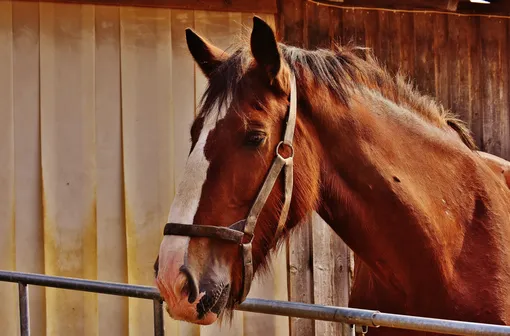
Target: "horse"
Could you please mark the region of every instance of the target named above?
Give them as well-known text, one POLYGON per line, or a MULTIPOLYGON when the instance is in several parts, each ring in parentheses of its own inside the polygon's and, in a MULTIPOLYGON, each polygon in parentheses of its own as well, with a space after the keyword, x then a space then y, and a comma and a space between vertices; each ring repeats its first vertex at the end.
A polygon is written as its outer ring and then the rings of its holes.
MULTIPOLYGON (((260 18, 254 16, 251 34, 230 52, 220 49, 190 29, 186 30, 187 46, 194 60, 207 79, 208 84, 190 131, 191 145, 184 175, 173 200, 154 267, 156 285, 166 304, 166 310, 173 319, 204 325, 224 320, 246 297, 254 274, 263 274, 272 255, 312 211, 316 211, 357 256, 349 306, 392 313, 498 324, 510 324, 510 190, 504 179, 508 174, 509 162, 479 152, 465 124, 431 97, 422 94, 402 74, 392 75, 368 52, 358 47, 337 45, 329 49, 309 50, 288 45, 278 41, 272 28, 260 18)), ((374 335, 423 335, 427 333, 380 328, 369 331, 374 335)))

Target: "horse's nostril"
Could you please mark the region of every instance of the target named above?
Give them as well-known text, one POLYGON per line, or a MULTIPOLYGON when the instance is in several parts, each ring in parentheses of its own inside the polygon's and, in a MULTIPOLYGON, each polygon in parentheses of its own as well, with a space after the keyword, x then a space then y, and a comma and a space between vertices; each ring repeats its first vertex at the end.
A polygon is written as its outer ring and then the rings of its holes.
POLYGON ((156 277, 158 276, 159 264, 159 254, 158 257, 157 257, 153 267, 154 268, 155 276, 156 277))
POLYGON ((191 273, 189 269, 184 265, 179 268, 181 273, 185 275, 186 279, 186 281, 181 290, 181 293, 184 297, 184 295, 188 296, 188 302, 191 303, 195 302, 198 296, 198 288, 197 283, 191 273))

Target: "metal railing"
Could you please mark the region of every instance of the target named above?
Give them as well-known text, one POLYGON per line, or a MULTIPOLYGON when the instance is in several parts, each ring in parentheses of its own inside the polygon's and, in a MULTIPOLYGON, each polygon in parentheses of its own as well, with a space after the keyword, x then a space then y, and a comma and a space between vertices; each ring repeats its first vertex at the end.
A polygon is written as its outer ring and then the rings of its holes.
MULTIPOLYGON (((378 311, 361 309, 338 307, 292 302, 256 299, 246 299, 237 309, 242 311, 337 322, 346 323, 360 327, 361 333, 366 333, 369 327, 385 327, 457 335, 510 335, 510 326, 506 326, 430 318, 384 313, 378 311)), ((30 336, 30 323, 28 301, 28 285, 33 285, 106 294, 153 300, 154 314, 154 336, 164 336, 162 300, 156 288, 152 287, 65 277, 51 276, 38 274, 6 271, 0 271, 0 281, 18 283, 19 288, 20 336, 30 336)))

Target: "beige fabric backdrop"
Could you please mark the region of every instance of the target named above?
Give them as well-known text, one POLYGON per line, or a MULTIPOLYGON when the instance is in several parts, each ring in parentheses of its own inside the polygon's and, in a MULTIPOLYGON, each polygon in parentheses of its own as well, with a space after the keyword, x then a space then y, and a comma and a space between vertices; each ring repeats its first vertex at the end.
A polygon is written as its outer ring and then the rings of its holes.
MULTIPOLYGON (((157 9, 1 1, 0 10, 0 269, 14 270, 138 284, 153 285, 152 268, 175 187, 182 173, 189 146, 188 129, 195 113, 196 104, 205 86, 205 79, 197 70, 187 50, 184 34, 185 27, 192 27, 221 47, 227 47, 244 24, 251 28, 251 14, 157 9)), ((39 288, 30 286, 31 335, 152 335, 152 302, 148 301, 72 291, 39 288)), ((288 318, 236 312, 232 327, 219 330, 219 326, 198 327, 165 318, 166 335, 288 335, 288 318)), ((282 250, 274 264, 273 274, 262 284, 258 280, 249 296, 287 300, 287 279, 285 254, 282 250)), ((17 289, 15 285, 0 283, 0 335, 18 335, 17 289)), ((263 18, 274 25, 274 17, 262 14, 263 18)))

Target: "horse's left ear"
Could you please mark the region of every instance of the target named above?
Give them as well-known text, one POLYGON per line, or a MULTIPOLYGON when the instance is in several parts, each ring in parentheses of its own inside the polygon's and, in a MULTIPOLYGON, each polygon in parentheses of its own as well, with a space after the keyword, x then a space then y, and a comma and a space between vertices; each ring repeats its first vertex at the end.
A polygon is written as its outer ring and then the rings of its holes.
POLYGON ((253 28, 250 41, 251 51, 258 65, 265 69, 271 82, 276 78, 281 67, 281 61, 279 49, 276 40, 275 34, 272 28, 267 23, 257 16, 253 16, 253 28))

